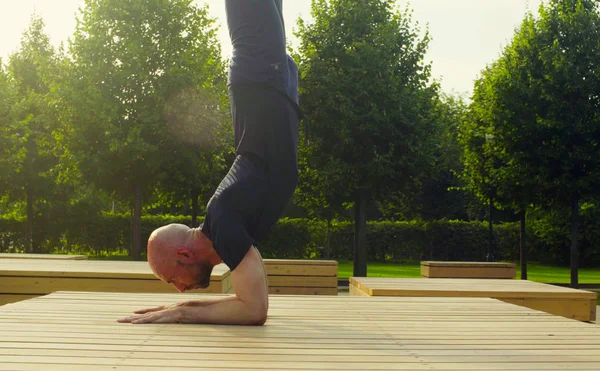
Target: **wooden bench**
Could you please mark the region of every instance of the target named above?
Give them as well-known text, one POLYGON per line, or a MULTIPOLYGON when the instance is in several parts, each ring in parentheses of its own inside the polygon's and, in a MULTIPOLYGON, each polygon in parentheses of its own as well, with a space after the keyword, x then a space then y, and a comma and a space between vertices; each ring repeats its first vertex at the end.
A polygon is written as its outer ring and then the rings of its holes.
POLYGON ((489 262, 458 262, 436 261, 421 261, 421 276, 429 278, 482 278, 499 279, 514 279, 516 275, 516 265, 511 263, 489 262))
POLYGON ((86 260, 89 258, 85 255, 78 255, 56 254, 38 254, 16 253, 0 253, 0 259, 38 259, 61 260, 86 260))
POLYGON ((338 291, 338 265, 337 261, 325 260, 296 260, 274 259, 265 259, 264 262, 268 277, 269 287, 270 294, 318 295, 337 295, 338 291))
POLYGON ((164 325, 133 325, 115 322, 119 318, 131 315, 133 310, 198 298, 192 294, 140 294, 58 292, 50 295, 0 307, 0 370, 89 371, 122 370, 132 371, 231 370, 336 370, 340 371, 389 370, 534 370, 554 371, 575 370, 599 370, 600 361, 600 327, 566 319, 487 298, 420 298, 281 295, 273 295, 266 326, 164 325))
POLYGON ((597 294, 593 292, 563 287, 523 280, 466 279, 376 278, 350 277, 350 296, 395 296, 418 297, 486 297, 500 300, 509 303, 581 321, 596 321, 596 304, 597 294))
MULTIPOLYGON (((144 292, 149 293, 177 293, 176 289, 171 285, 161 281, 154 276, 147 262, 117 261, 20 259, 0 259, 0 305, 51 293, 55 291, 119 292, 126 293, 144 292)), ((220 264, 213 269, 210 286, 206 289, 195 290, 192 292, 225 293, 231 289, 230 272, 226 265, 220 264)))

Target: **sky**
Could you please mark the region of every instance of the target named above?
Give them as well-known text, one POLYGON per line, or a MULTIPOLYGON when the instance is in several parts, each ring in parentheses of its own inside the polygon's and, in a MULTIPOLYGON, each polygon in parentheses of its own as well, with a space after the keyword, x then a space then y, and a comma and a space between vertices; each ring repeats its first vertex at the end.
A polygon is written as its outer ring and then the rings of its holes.
MULTIPOLYGON (((409 6, 413 11, 413 20, 423 30, 428 27, 432 38, 425 60, 431 63, 433 77, 440 80, 442 89, 446 92, 470 95, 474 82, 486 65, 497 59, 503 47, 507 44, 529 8, 535 14, 542 0, 414 0, 410 2, 398 0, 397 4, 402 8, 409 6)), ((78 9, 85 4, 84 0, 0 0, 0 56, 5 62, 9 55, 18 50, 22 34, 29 25, 32 14, 39 14, 46 24, 46 31, 55 47, 66 41, 74 34, 78 9)), ((287 34, 293 47, 297 42, 293 34, 298 17, 311 21, 311 0, 284 0, 284 18, 287 34)), ((197 5, 208 4, 210 15, 217 19, 217 23, 220 27, 219 36, 225 58, 231 56, 231 46, 226 24, 224 0, 196 0, 197 5)))

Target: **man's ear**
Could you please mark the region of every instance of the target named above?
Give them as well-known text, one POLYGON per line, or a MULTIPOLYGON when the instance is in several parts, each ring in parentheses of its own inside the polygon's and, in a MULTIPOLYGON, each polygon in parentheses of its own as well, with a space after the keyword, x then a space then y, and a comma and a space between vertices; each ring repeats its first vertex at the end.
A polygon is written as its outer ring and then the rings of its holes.
POLYGON ((180 247, 181 248, 177 248, 176 253, 177 257, 184 263, 189 263, 193 262, 194 258, 192 251, 188 248, 180 247))

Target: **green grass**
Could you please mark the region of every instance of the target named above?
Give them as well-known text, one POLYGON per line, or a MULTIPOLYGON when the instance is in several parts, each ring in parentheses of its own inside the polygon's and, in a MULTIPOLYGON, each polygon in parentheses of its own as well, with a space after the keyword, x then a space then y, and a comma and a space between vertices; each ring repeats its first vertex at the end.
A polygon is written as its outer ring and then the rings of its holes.
MULTIPOLYGON (((390 263, 370 262, 367 267, 367 277, 381 277, 392 278, 396 277, 407 278, 416 278, 420 277, 420 267, 419 263, 407 264, 396 264, 390 263)), ((353 275, 353 261, 348 262, 340 261, 338 263, 338 278, 345 279, 353 275)))
MULTIPOLYGON (((411 278, 420 277, 420 263, 395 264, 389 263, 369 263, 367 269, 367 277, 392 277, 411 278)), ((528 280, 547 283, 570 283, 570 267, 559 267, 549 266, 532 263, 528 265, 528 280)), ((584 268, 579 270, 579 282, 583 284, 588 283, 600 283, 600 268, 584 268)), ((338 267, 338 278, 347 278, 353 275, 353 262, 340 261, 338 267)), ((517 264, 517 278, 521 277, 520 272, 520 268, 517 264)))

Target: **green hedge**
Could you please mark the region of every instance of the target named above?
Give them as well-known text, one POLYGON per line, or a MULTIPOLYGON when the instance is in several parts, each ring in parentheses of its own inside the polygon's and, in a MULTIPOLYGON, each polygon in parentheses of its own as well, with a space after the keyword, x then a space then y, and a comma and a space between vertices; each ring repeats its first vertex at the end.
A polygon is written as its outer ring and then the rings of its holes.
MULTIPOLYGON (((379 221, 367 223, 367 234, 368 256, 369 261, 396 262, 427 260, 452 260, 485 261, 487 257, 489 242, 488 227, 486 223, 476 222, 446 221, 424 222, 413 221, 405 222, 379 221)), ((494 259, 518 260, 519 247, 518 242, 518 226, 512 223, 494 226, 494 259)), ((353 260, 352 246, 353 242, 354 226, 352 222, 333 223, 331 237, 332 256, 337 259, 344 260, 353 260)))
MULTIPOLYGON (((367 223, 368 257, 370 261, 404 262, 428 259, 482 261, 486 260, 488 249, 488 225, 484 222, 443 221, 425 222, 403 222, 381 221, 367 223)), ((105 255, 127 251, 131 243, 131 221, 128 215, 80 215, 76 217, 53 220, 36 219, 35 235, 36 252, 72 252, 93 255, 105 255)), ((282 219, 274 228, 269 238, 260 245, 263 258, 301 258, 306 259, 323 257, 324 248, 327 244, 326 222, 304 219, 282 219)), ((26 220, 11 217, 0 217, 0 252, 26 252, 26 220)), ((518 225, 513 223, 505 223, 494 226, 494 259, 515 261, 519 258, 518 225)), ((354 224, 348 221, 332 222, 330 236, 331 258, 339 260, 352 260, 354 224)), ((151 231, 160 226, 170 223, 191 224, 191 218, 184 216, 163 215, 159 216, 143 216, 142 221, 142 241, 147 241, 151 231)), ((532 233, 527 237, 531 260, 544 260, 546 248, 541 238, 532 233)))

